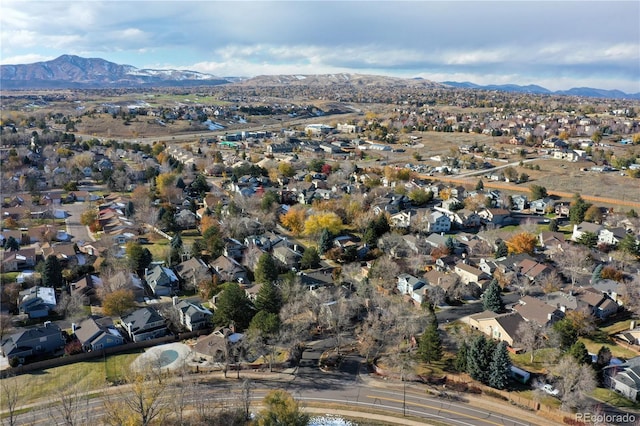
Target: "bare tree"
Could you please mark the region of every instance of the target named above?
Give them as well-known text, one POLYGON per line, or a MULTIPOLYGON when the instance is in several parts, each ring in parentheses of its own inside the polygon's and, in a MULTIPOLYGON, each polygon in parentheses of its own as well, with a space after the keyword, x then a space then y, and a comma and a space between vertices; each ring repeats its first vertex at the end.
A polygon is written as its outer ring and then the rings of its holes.
POLYGON ((145 375, 141 373, 132 373, 127 381, 128 386, 120 389, 120 392, 113 394, 106 392, 104 400, 105 415, 103 418, 104 423, 114 426, 133 423, 143 426, 147 426, 153 423, 162 423, 170 412, 169 405, 163 398, 166 394, 167 387, 165 383, 155 383, 151 385, 145 380, 145 375))
POLYGON ((10 315, 4 313, 0 313, 0 342, 4 340, 4 336, 10 334, 13 330, 13 326, 12 319, 10 315))
POLYGON ((517 330, 518 340, 525 350, 525 351, 530 353, 530 362, 534 363, 535 351, 544 347, 545 342, 544 337, 544 329, 532 321, 526 321, 521 323, 517 330))
POLYGON ((566 274, 568 274, 571 280, 572 287, 575 287, 575 285, 579 276, 588 273, 586 268, 592 263, 590 250, 583 246, 572 244, 565 244, 562 249, 554 255, 554 260, 566 274))
POLYGON ((562 405, 564 409, 572 409, 580 407, 585 403, 591 392, 595 389, 596 385, 595 373, 592 366, 578 363, 572 356, 566 355, 560 361, 552 370, 553 377, 557 378, 556 385, 560 392, 562 400, 562 405))
POLYGON ((251 411, 250 413, 251 405, 251 400, 253 393, 253 387, 251 381, 248 379, 244 379, 238 394, 238 398, 244 417, 247 421, 251 419, 251 411))
POLYGON ((388 290, 392 290, 396 285, 396 277, 400 272, 400 268, 397 262, 389 257, 388 254, 377 259, 374 263, 369 272, 369 278, 372 283, 388 290))
POLYGON ((558 272, 554 269, 548 273, 544 274, 538 281, 539 285, 540 285, 544 293, 551 293, 557 291, 561 289, 563 284, 562 278, 558 272))
POLYGON ((5 413, 2 423, 4 425, 12 426, 16 425, 16 421, 18 402, 20 399, 20 392, 21 386, 18 379, 10 375, 1 380, 0 381, 0 400, 2 409, 5 413))
POLYGON ((56 307, 56 313, 64 315, 65 319, 73 320, 78 318, 84 316, 84 307, 87 303, 87 297, 78 292, 74 292, 68 293, 63 291, 56 307))
POLYGON ((88 425, 90 422, 90 409, 89 404, 90 400, 88 390, 85 386, 80 386, 81 379, 79 376, 73 386, 58 389, 52 397, 49 415, 52 421, 57 424, 62 424, 66 426, 71 426, 88 425))

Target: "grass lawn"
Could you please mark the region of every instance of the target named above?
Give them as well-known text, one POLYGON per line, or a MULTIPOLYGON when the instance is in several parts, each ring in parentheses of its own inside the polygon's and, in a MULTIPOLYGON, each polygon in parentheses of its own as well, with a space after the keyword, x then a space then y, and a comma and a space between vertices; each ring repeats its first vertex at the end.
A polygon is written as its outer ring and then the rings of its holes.
POLYGON ((531 361, 530 353, 510 354, 513 364, 532 373, 546 373, 548 364, 556 355, 554 354, 555 348, 545 348, 536 351, 533 363, 531 361))
POLYGON ((609 335, 619 333, 623 331, 629 330, 631 320, 627 319, 628 320, 623 320, 612 324, 605 327, 601 327, 600 329, 609 335))
POLYGON ((609 389, 601 388, 596 388, 591 395, 595 398, 611 405, 621 408, 627 408, 640 409, 640 404, 636 402, 631 401, 615 392, 609 389))
POLYGON ((45 398, 56 398, 61 390, 70 390, 77 386, 78 391, 83 392, 100 388, 106 385, 105 378, 107 370, 111 380, 121 379, 134 359, 138 357, 139 353, 113 355, 105 360, 100 359, 72 364, 34 372, 10 378, 2 379, 8 381, 6 386, 11 386, 11 382, 15 381, 19 389, 19 400, 21 405, 45 398))
POLYGON ((6 272, 8 273, 4 273, 0 274, 0 283, 2 284, 6 284, 13 283, 17 281, 17 278, 20 273, 21 272, 6 272))
POLYGON ((537 400, 541 403, 547 406, 555 408, 560 408, 561 402, 559 399, 552 396, 546 394, 542 394, 536 395, 536 391, 531 389, 520 391, 515 392, 517 395, 519 397, 530 400, 537 400))
POLYGON ((582 338, 578 339, 583 342, 585 346, 590 353, 596 353, 596 355, 602 346, 608 347, 611 350, 612 356, 627 359, 632 358, 638 355, 637 353, 633 351, 618 345, 614 343, 607 343, 597 342, 590 339, 580 337, 582 338))
POLYGON ((168 240, 163 238, 156 240, 153 244, 149 245, 145 245, 145 248, 148 248, 152 255, 154 260, 163 260, 167 258, 170 249, 168 240))

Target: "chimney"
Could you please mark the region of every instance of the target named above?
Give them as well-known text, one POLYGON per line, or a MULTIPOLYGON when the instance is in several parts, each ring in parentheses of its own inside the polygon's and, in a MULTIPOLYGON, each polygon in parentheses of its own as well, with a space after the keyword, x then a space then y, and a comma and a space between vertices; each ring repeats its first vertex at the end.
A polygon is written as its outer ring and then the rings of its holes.
POLYGON ((176 306, 178 303, 179 298, 177 296, 173 296, 172 298, 173 306, 176 306))
POLYGON ((72 333, 75 333, 78 327, 77 327, 76 323, 72 323, 71 325, 72 331, 72 333))
POLYGON ((48 327, 53 323, 50 321, 45 321, 43 325, 45 326, 43 327, 48 327))

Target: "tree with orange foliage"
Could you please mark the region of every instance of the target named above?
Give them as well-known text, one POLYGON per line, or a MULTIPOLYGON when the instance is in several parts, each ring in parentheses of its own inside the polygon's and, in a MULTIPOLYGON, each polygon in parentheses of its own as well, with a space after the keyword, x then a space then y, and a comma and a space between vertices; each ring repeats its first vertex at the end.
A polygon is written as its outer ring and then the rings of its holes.
POLYGON ((515 235, 506 241, 507 246, 510 254, 518 254, 525 253, 529 254, 533 253, 535 247, 537 242, 536 236, 527 232, 522 232, 515 235))
POLYGON ((283 226, 288 229, 296 236, 300 235, 304 230, 304 225, 306 218, 306 214, 304 210, 297 208, 292 208, 286 213, 279 218, 283 226))
POLYGON ((203 215, 202 219, 200 221, 200 230, 201 234, 205 234, 206 230, 212 226, 216 226, 218 225, 217 221, 213 216, 209 215, 203 215))

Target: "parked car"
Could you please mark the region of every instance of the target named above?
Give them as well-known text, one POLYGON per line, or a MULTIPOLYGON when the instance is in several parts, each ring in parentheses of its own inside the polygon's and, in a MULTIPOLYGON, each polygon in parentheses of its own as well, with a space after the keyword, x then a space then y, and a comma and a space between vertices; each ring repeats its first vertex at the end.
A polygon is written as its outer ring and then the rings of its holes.
POLYGON ((560 392, 559 391, 559 390, 554 388, 552 385, 548 384, 544 384, 541 388, 544 392, 550 395, 554 396, 558 396, 560 392))

